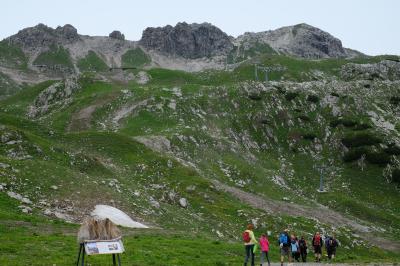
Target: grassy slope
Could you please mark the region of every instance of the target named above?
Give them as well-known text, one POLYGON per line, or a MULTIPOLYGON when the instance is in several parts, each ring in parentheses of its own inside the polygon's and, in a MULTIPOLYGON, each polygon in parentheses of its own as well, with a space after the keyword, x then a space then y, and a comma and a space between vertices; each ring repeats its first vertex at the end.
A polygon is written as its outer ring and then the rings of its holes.
POLYGON ((33 63, 39 65, 43 65, 52 66, 59 65, 71 68, 73 67, 73 64, 71 58, 69 54, 69 51, 62 47, 53 45, 54 46, 51 46, 49 50, 38 55, 38 56, 34 61, 33 63))
POLYGON ((13 68, 22 69, 26 69, 27 67, 27 59, 25 55, 21 49, 15 46, 10 46, 5 39, 4 41, 0 41, 0 65, 3 66, 13 68))
MULTIPOLYGON (((22 149, 33 155, 33 159, 20 161, 7 158, 8 146, 2 144, 0 157, 2 161, 21 171, 15 172, 11 169, 1 169, 0 181, 9 183, 10 176, 16 176, 16 182, 11 183, 13 189, 28 196, 35 201, 43 195, 50 200, 62 197, 74 200, 81 199, 85 192, 78 195, 76 191, 90 191, 85 197, 90 198, 102 194, 100 201, 107 202, 113 198, 122 209, 132 211, 136 216, 177 232, 177 236, 162 232, 161 239, 151 232, 137 238, 134 233, 126 238, 127 253, 125 258, 139 265, 153 265, 165 261, 166 265, 186 265, 199 248, 199 265, 218 265, 226 254, 230 254, 228 264, 241 261, 241 246, 236 242, 231 244, 215 242, 215 233, 211 233, 213 228, 225 233, 224 239, 234 239, 240 237, 241 227, 253 217, 259 217, 267 223, 258 231, 271 230, 275 236, 287 223, 298 233, 308 233, 315 230, 313 222, 299 218, 266 216, 257 211, 244 206, 229 196, 214 190, 208 181, 192 170, 181 166, 171 158, 154 153, 132 140, 130 136, 161 135, 169 137, 172 143, 194 159, 205 174, 233 185, 238 180, 250 177, 256 185, 244 186, 245 190, 263 194, 271 198, 280 199, 288 193, 264 177, 280 168, 279 154, 284 154, 293 165, 296 174, 289 184, 292 189, 342 212, 347 212, 360 218, 375 221, 376 225, 387 229, 391 232, 398 232, 399 209, 398 192, 392 187, 382 183, 380 166, 369 165, 363 174, 354 164, 343 164, 339 152, 330 153, 326 146, 326 156, 336 158, 338 166, 343 167, 341 174, 327 180, 332 189, 330 193, 320 194, 314 192, 318 182, 314 177, 318 173, 313 169, 314 161, 307 156, 289 151, 287 139, 293 132, 311 128, 318 136, 322 130, 321 124, 314 121, 318 113, 323 115, 325 124, 329 123, 328 109, 308 110, 307 93, 302 91, 293 101, 288 101, 285 95, 278 91, 265 93, 260 101, 251 100, 233 83, 252 77, 252 68, 250 64, 232 72, 209 72, 194 74, 158 69, 149 70, 152 80, 147 86, 139 86, 133 83, 126 88, 134 95, 127 98, 121 94, 121 87, 100 82, 82 81, 83 90, 74 95, 74 102, 61 111, 49 114, 40 121, 28 121, 24 119, 27 107, 41 90, 51 85, 50 81, 22 91, 1 102, 0 124, 5 125, 3 131, 16 132, 23 137, 22 149), (276 124, 278 142, 276 146, 262 152, 250 151, 260 160, 255 165, 244 158, 245 150, 234 152, 215 144, 229 147, 228 129, 232 129, 237 133, 248 131, 252 139, 261 142, 266 138, 261 125, 256 123, 259 114, 266 117, 270 124, 276 124), (123 120, 119 132, 95 132, 102 130, 97 122, 107 122, 108 115, 121 106, 153 97, 150 108, 142 108, 136 115, 123 120), (92 123, 93 132, 64 133, 72 116, 79 110, 107 96, 111 102, 95 111, 92 123), (281 120, 278 113, 264 110, 273 110, 269 103, 277 97, 291 116, 299 115, 297 109, 310 118, 311 122, 297 123, 290 130, 279 124, 281 120), (163 184, 168 192, 172 190, 189 199, 190 209, 184 210, 152 188, 151 184, 163 184), (204 145, 198 146, 190 140, 182 143, 175 138, 176 134, 193 137, 204 145), (161 202, 161 209, 153 209, 148 202, 150 196, 161 202), (118 180, 122 193, 106 184, 113 178, 118 180), (183 98, 177 98, 169 89, 175 86, 181 87, 183 98), (192 184, 197 185, 196 193, 190 193, 185 189, 192 184), (226 168, 230 166, 231 178, 221 170, 221 164, 226 168), (173 98, 177 103, 176 111, 167 106, 173 98), (188 248, 177 254, 175 245, 183 245, 188 248), (247 209, 245 217, 236 215, 239 209, 247 209), (141 192, 141 197, 126 196, 137 190, 141 192), (196 110, 206 111, 204 119, 198 116, 196 110), (63 188, 56 191, 50 190, 53 183, 63 188), (221 140, 210 136, 210 131, 217 135, 221 132, 221 140), (207 223, 195 218, 200 213, 207 223), (172 160, 174 167, 168 169, 168 160, 172 160), (186 235, 188 231, 197 233, 196 237, 186 235), (182 229, 186 230, 185 237, 179 234, 182 229), (341 183, 346 183, 347 189, 341 189, 341 183), (41 187, 40 193, 34 190, 37 185, 41 187), (225 85, 220 88, 208 85, 225 85), (163 109, 155 109, 160 103, 163 109), (144 216, 144 210, 152 211, 144 216), (235 109, 233 102, 241 107, 235 109), (37 152, 36 145, 43 151, 37 152), (204 124, 208 130, 201 129, 204 124), (110 162, 115 168, 104 162, 110 162)), ((55 255, 45 260, 61 262, 66 258, 70 261, 75 257, 74 237, 70 233, 76 231, 76 226, 48 223, 47 219, 20 215, 15 203, 1 193, 3 210, 1 220, 2 236, 6 240, 1 248, 7 255, 16 252, 21 260, 32 263, 31 258, 46 242, 55 255), (15 227, 11 226, 9 221, 27 221, 32 224, 15 227), (18 242, 9 243, 12 235, 17 236, 18 242), (17 243, 23 245, 24 249, 15 252, 17 243), (43 225, 52 229, 54 234, 43 230, 43 225)), ((352 246, 347 232, 338 230, 339 239, 351 249, 341 249, 338 259, 343 261, 396 260, 393 254, 370 248, 366 249, 361 245, 352 246)), ((312 69, 315 65, 302 60, 274 57, 275 62, 298 69, 288 72, 291 78, 302 78, 299 69, 312 69)), ((317 64, 333 75, 337 72, 331 66, 339 66, 342 62, 323 60, 317 64)), ((338 138, 351 129, 340 127, 334 130, 338 138)), ((302 139, 297 148, 309 148, 311 143, 302 139)), ((364 119, 356 110, 352 110, 356 119, 364 119)), ((300 203, 309 204, 300 197, 300 203)), ((273 253, 273 258, 277 260, 277 252, 273 253)))
POLYGON ((143 52, 143 50, 139 48, 135 48, 135 49, 128 50, 125 54, 123 54, 121 59, 122 61, 122 67, 138 67, 138 68, 142 67, 147 64, 150 63, 151 59, 150 58, 147 54, 143 52))
POLYGON ((81 71, 104 71, 108 70, 108 66, 106 64, 95 52, 91 51, 89 51, 87 55, 83 58, 78 61, 77 65, 81 71))

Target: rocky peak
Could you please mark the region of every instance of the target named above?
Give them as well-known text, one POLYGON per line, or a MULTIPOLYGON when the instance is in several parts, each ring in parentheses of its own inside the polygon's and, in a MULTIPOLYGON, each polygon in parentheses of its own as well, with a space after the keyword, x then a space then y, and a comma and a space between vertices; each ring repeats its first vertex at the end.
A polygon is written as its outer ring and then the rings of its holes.
POLYGON ((192 59, 226 54, 234 47, 230 40, 229 36, 218 28, 209 23, 196 24, 198 23, 189 24, 182 22, 173 27, 170 25, 154 28, 152 27, 146 28, 143 32, 142 38, 139 43, 146 48, 151 50, 155 50, 166 54, 179 56, 192 59))
POLYGON ((60 37, 70 41, 75 41, 80 38, 79 37, 78 33, 76 28, 69 24, 67 24, 63 26, 64 27, 58 26, 55 30, 56 34, 60 37))
POLYGON ((341 41, 330 34, 320 29, 304 23, 292 26, 284 27, 275 30, 256 33, 247 33, 237 38, 236 42, 245 44, 251 40, 255 40, 266 43, 279 53, 293 55, 308 58, 327 58, 332 57, 336 58, 341 57, 347 57, 348 54, 345 48, 343 48, 341 41))
POLYGON ((51 28, 41 23, 38 25, 21 30, 16 34, 7 38, 13 43, 19 45, 25 49, 30 50, 34 50, 38 48, 45 48, 55 44, 65 44, 74 42, 80 39, 76 29, 72 25, 68 24, 62 27, 60 26, 55 29, 51 28))
POLYGON ((125 38, 124 34, 123 34, 119 31, 115 30, 109 34, 109 37, 115 39, 121 40, 125 40, 125 38))

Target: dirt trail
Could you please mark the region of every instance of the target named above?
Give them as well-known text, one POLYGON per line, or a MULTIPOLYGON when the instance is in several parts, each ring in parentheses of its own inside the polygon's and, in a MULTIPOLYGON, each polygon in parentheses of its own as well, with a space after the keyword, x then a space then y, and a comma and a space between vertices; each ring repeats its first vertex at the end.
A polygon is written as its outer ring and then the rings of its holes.
POLYGON ((323 223, 329 224, 335 226, 346 226, 351 228, 365 240, 383 249, 394 251, 400 251, 400 243, 385 239, 373 236, 372 229, 359 223, 354 220, 350 219, 335 211, 322 206, 311 207, 290 203, 290 204, 283 202, 270 199, 266 199, 262 197, 222 183, 216 180, 210 180, 216 187, 216 188, 229 193, 241 201, 255 208, 266 211, 267 213, 276 214, 281 214, 293 216, 312 217, 323 223))

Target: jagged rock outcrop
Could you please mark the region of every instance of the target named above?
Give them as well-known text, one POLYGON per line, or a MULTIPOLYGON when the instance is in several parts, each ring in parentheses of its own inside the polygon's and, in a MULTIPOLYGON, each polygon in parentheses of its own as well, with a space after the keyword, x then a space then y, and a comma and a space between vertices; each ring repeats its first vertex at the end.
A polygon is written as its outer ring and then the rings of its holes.
POLYGON ((275 30, 255 33, 246 33, 238 37, 234 42, 238 45, 245 45, 250 42, 266 43, 279 53, 292 55, 307 58, 327 58, 334 57, 332 58, 346 57, 350 56, 348 51, 343 47, 341 41, 328 33, 310 25, 306 24, 299 24, 293 26, 283 27, 275 30))
POLYGON ((354 80, 358 79, 371 80, 400 80, 400 61, 384 60, 378 63, 368 64, 363 64, 349 63, 341 67, 341 75, 344 80, 354 80))
POLYGON ((164 27, 159 27, 155 28, 149 27, 143 31, 142 39, 138 42, 145 48, 158 51, 170 55, 179 56, 192 59, 226 54, 234 47, 228 35, 216 27, 208 23, 196 24, 188 24, 184 22, 183 23, 179 23, 174 27, 168 25, 164 27))
POLYGON ((38 24, 38 25, 21 30, 16 34, 8 38, 9 42, 20 46, 26 50, 34 50, 38 48, 44 48, 48 47, 52 45, 58 45, 69 44, 78 41, 80 37, 76 29, 71 24, 67 24, 62 27, 60 26, 54 29, 43 24, 38 24))
POLYGON ((112 32, 109 35, 109 37, 114 39, 121 40, 125 40, 125 38, 124 34, 123 34, 119 31, 116 30, 112 32))

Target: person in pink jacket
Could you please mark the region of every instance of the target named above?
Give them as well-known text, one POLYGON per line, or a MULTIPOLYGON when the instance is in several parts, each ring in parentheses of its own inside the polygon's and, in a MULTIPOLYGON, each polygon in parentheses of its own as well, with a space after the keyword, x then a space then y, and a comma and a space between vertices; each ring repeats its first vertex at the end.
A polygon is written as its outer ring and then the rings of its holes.
POLYGON ((264 264, 264 258, 266 257, 268 264, 268 266, 270 266, 270 260, 268 255, 269 249, 269 242, 267 237, 266 234, 262 234, 262 235, 259 242, 260 243, 261 251, 261 264, 259 265, 263 266, 264 264))

